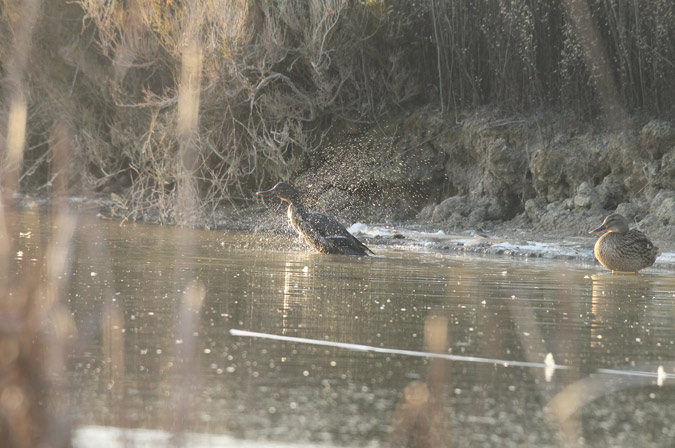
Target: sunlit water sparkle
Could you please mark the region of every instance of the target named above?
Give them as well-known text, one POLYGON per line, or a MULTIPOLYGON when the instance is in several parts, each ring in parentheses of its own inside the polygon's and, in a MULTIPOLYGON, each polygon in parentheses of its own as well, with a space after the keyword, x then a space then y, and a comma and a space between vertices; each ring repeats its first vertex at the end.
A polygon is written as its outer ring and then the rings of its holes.
MULTIPOLYGON (((186 446, 389 446, 406 438, 439 435, 455 446, 559 446, 562 439, 583 440, 590 446, 667 446, 674 439, 675 359, 675 281, 670 270, 649 269, 632 276, 607 274, 599 265, 569 261, 431 253, 374 246, 377 257, 324 256, 299 249, 270 249, 257 236, 82 220, 72 248, 66 299, 78 331, 68 362, 68 388, 61 399, 77 412, 76 447, 125 446, 119 440, 132 440, 135 446, 167 446, 174 432, 185 432, 186 446)), ((23 215, 16 228, 33 238, 20 238, 22 257, 14 260, 16 270, 36 261, 49 221, 36 215, 23 215)))

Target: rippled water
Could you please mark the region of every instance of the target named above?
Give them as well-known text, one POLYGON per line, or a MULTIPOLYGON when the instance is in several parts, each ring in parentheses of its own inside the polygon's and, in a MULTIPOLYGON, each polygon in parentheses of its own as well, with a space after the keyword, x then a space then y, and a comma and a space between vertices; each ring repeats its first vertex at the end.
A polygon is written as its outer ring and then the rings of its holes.
MULTIPOLYGON (((307 252, 300 241, 280 244, 263 236, 80 220, 64 275, 69 286, 65 297, 77 329, 68 363, 69 388, 62 399, 74 409, 80 430, 75 435, 76 447, 93 447, 119 440, 119 433, 109 428, 130 428, 124 437, 133 446, 161 446, 173 432, 188 432, 186 446, 273 446, 277 443, 340 446, 558 446, 586 442, 587 446, 670 446, 675 438, 675 323, 675 281, 672 270, 647 269, 639 275, 610 275, 597 265, 534 259, 489 258, 414 252, 373 247, 378 256, 365 258, 318 255, 307 252), (291 252, 274 247, 295 247, 291 252)), ((25 214, 16 228, 24 234, 16 264, 18 270, 35 261, 49 229, 46 218, 25 214)))

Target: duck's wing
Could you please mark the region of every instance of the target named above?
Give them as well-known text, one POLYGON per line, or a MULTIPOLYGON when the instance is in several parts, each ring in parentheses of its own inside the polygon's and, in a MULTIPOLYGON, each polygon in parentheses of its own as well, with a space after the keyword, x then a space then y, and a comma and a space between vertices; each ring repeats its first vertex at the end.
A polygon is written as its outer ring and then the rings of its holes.
POLYGON ((320 212, 309 212, 306 218, 311 227, 313 232, 333 246, 339 251, 359 255, 364 255, 368 252, 375 254, 371 250, 355 237, 347 231, 345 227, 335 218, 320 212))
POLYGON ((640 231, 634 229, 627 232, 625 237, 623 246, 621 249, 625 256, 639 257, 650 263, 650 265, 654 263, 659 249, 640 231))

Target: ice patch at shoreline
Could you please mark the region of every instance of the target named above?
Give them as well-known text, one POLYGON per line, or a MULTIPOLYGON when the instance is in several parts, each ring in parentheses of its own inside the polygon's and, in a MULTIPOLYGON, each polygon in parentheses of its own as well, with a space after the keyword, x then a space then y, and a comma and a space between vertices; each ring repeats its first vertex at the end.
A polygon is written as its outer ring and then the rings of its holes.
POLYGON ((459 247, 478 247, 491 248, 490 252, 511 251, 530 253, 545 253, 554 256, 567 256, 592 255, 592 249, 583 248, 576 244, 552 242, 551 243, 526 241, 522 243, 517 243, 495 238, 486 237, 479 233, 471 235, 449 235, 441 230, 434 232, 426 232, 403 228, 398 228, 369 225, 357 222, 347 229, 350 233, 367 237, 392 237, 397 234, 404 236, 406 240, 416 245, 427 247, 437 244, 441 244, 459 247))
POLYGON ((528 253, 547 254, 554 256, 587 257, 592 256, 593 252, 591 248, 585 248, 579 245, 573 244, 568 244, 553 242, 537 242, 527 241, 523 243, 497 242, 493 244, 493 248, 509 251, 520 251, 528 253))
MULTIPOLYGON (((75 429, 73 437, 73 448, 97 448, 101 447, 114 448, 132 447, 141 448, 171 447, 177 445, 173 433, 159 429, 125 428, 91 425, 86 425, 75 429)), ((210 447, 263 448, 300 448, 317 446, 323 448, 330 448, 335 445, 308 443, 277 442, 273 441, 239 439, 229 435, 201 433, 181 433, 181 446, 188 446, 194 448, 210 447)))
MULTIPOLYGON (((373 238, 379 237, 394 238, 398 235, 402 236, 410 248, 418 247, 432 249, 437 248, 443 250, 465 250, 470 252, 481 251, 485 253, 497 255, 503 254, 552 258, 564 258, 585 260, 590 261, 594 260, 593 249, 594 241, 578 242, 579 238, 572 238, 572 241, 561 241, 543 242, 524 240, 517 237, 511 238, 492 236, 487 237, 479 232, 474 232, 470 235, 450 235, 440 230, 433 232, 425 232, 402 227, 370 225, 358 222, 347 229, 351 233, 359 236, 373 238)), ((675 252, 664 252, 658 256, 656 264, 675 264, 675 252)))
POLYGON ((392 236, 395 232, 388 228, 383 227, 379 226, 372 226, 368 225, 358 222, 356 222, 346 230, 352 234, 360 235, 368 237, 373 237, 392 236))
POLYGON ((412 237, 416 239, 445 237, 449 236, 441 230, 434 232, 423 232, 402 228, 396 229, 389 227, 363 224, 365 223, 356 222, 347 229, 350 233, 361 236, 370 237, 391 237, 398 234, 408 237, 412 237))

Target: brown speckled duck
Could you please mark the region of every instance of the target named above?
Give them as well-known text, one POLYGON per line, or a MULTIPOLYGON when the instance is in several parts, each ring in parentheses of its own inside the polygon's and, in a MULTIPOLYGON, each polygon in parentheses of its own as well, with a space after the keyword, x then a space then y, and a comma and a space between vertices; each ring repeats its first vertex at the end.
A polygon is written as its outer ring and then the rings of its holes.
POLYGON ((292 185, 286 182, 280 182, 269 190, 257 192, 257 195, 268 197, 276 197, 289 203, 287 215, 292 227, 303 237, 305 241, 317 251, 321 253, 351 255, 367 256, 368 252, 373 253, 370 249, 347 231, 342 224, 333 217, 325 214, 306 210, 300 200, 298 192, 292 185))
POLYGON ((636 273, 641 269, 651 266, 655 261, 659 249, 641 232, 635 229, 629 230, 628 222, 621 214, 612 214, 607 216, 601 226, 591 231, 590 233, 606 233, 597 240, 594 250, 595 257, 605 267, 613 272, 627 272, 636 273))

